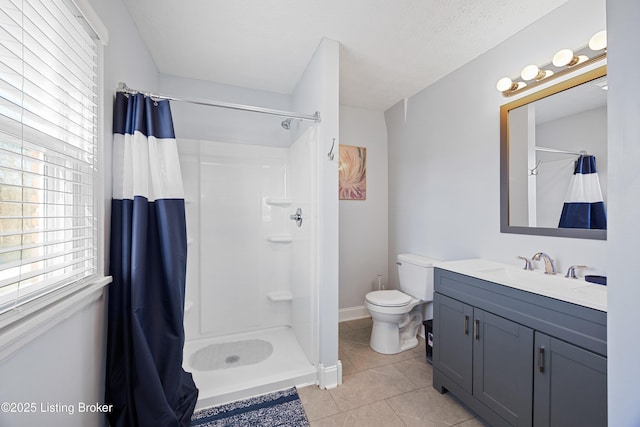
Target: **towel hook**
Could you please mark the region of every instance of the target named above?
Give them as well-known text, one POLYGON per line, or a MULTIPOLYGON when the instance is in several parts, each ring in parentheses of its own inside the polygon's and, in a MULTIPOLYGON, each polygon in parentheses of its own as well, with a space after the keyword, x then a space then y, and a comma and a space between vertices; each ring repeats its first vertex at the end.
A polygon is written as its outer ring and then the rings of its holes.
POLYGON ((333 138, 332 145, 330 150, 328 154, 329 161, 334 159, 333 148, 334 150, 335 140, 337 138, 333 138))

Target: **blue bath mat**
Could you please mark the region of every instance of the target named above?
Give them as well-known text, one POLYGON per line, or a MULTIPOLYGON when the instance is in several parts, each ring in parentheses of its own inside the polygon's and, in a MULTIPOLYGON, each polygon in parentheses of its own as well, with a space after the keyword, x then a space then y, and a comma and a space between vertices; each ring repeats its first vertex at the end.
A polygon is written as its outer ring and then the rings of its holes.
POLYGON ((213 426, 218 427, 229 426, 274 427, 278 426, 305 427, 310 426, 295 387, 289 389, 223 405, 198 411, 192 416, 191 427, 208 427, 213 426))

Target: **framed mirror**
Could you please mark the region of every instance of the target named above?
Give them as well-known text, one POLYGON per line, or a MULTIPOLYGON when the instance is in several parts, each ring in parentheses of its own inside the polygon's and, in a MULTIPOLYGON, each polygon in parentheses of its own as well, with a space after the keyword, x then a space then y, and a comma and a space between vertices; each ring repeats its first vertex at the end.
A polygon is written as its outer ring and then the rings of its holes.
POLYGON ((501 232, 509 233, 606 240, 607 126, 607 97, 606 66, 602 66, 501 106, 500 112, 501 222, 501 232), (576 172, 584 165, 597 163, 596 174, 583 175, 576 172), (566 220, 575 211, 580 211, 577 220, 566 220), (586 199, 583 193, 586 187, 589 194, 586 199), (599 192, 602 201, 598 202, 598 196, 592 195, 599 192), (601 217, 598 222, 591 217, 601 217))

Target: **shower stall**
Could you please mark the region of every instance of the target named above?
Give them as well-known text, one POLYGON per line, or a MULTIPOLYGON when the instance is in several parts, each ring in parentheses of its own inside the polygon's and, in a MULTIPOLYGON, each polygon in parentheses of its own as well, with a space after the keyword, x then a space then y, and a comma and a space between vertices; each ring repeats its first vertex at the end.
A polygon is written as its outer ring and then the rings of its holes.
POLYGON ((291 131, 297 134, 290 146, 280 147, 185 139, 177 139, 185 190, 188 243, 184 361, 185 370, 192 373, 200 392, 197 409, 295 385, 316 383, 317 379, 318 351, 318 126, 299 123, 290 119, 281 124, 290 139, 291 131))

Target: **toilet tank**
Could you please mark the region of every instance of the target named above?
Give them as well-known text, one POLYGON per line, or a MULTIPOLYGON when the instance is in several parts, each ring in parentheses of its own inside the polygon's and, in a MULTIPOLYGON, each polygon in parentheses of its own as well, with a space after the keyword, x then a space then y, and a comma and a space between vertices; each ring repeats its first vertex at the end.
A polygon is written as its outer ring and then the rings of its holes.
POLYGON ((397 260, 400 288, 401 291, 423 301, 433 301, 434 286, 433 267, 434 259, 424 257, 419 255, 411 254, 398 254, 397 260))

